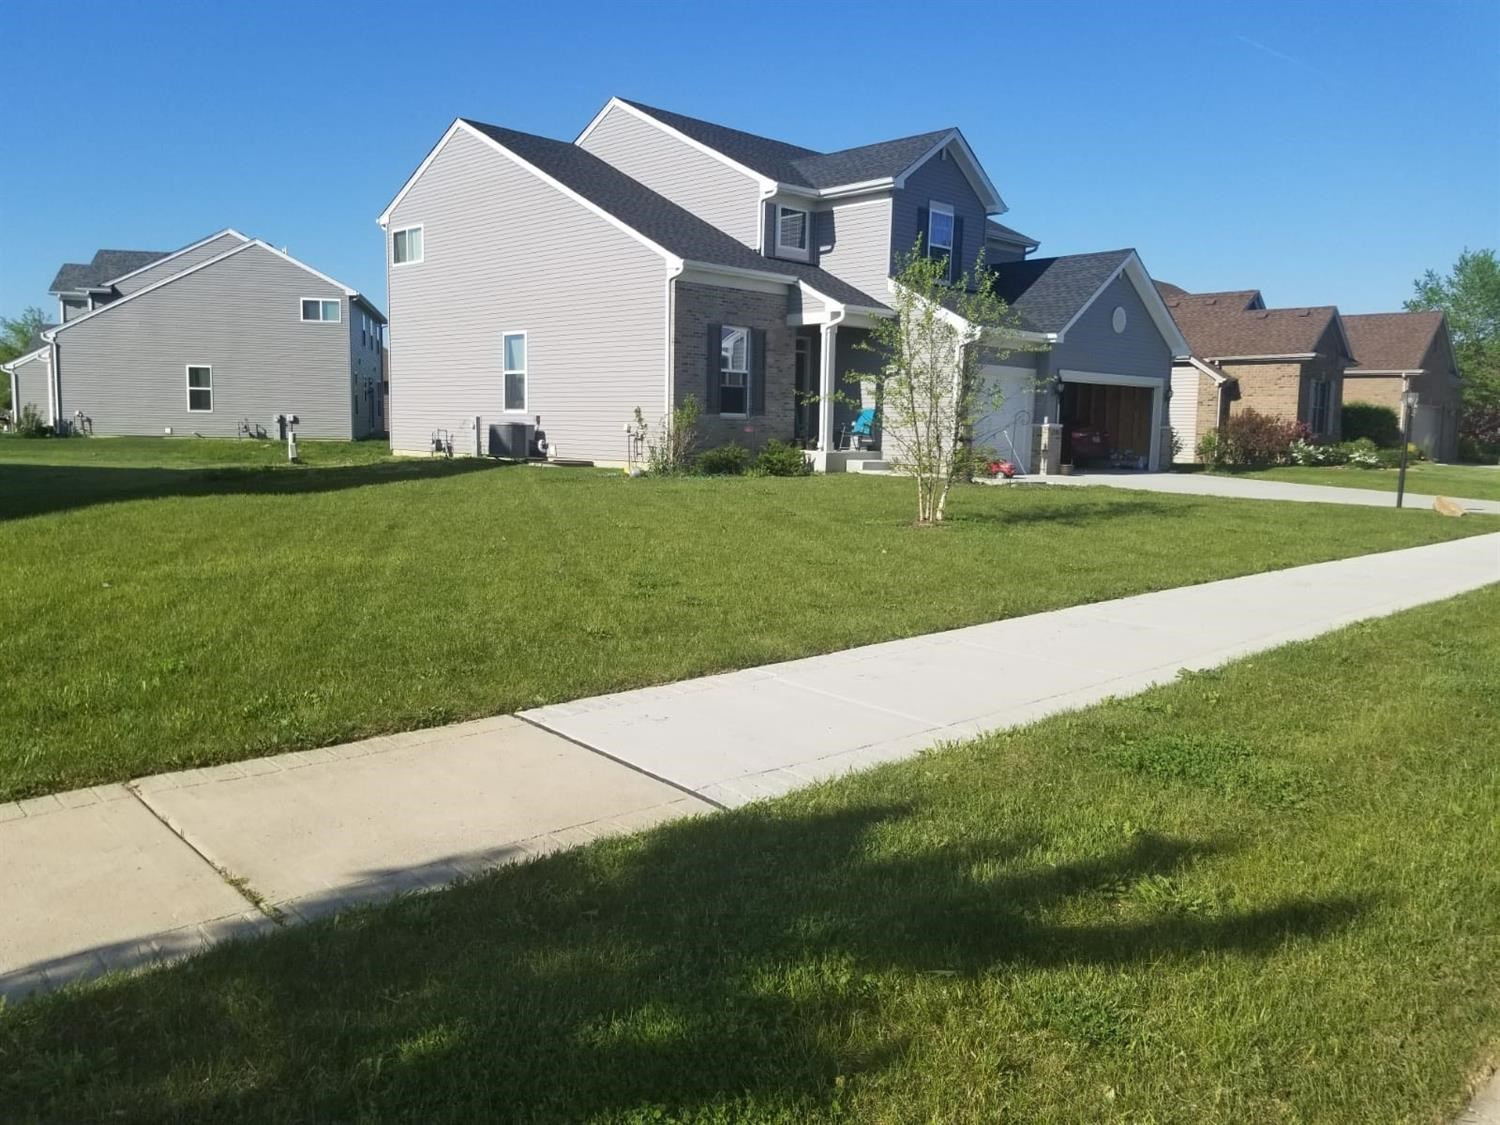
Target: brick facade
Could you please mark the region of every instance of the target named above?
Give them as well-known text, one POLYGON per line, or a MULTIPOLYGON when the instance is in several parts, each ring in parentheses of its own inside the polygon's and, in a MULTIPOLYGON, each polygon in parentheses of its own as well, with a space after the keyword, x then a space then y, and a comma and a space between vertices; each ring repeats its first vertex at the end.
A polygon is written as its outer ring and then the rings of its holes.
POLYGON ((765 330, 765 414, 746 418, 723 418, 704 414, 699 425, 699 446, 702 450, 733 442, 755 451, 772 438, 790 442, 794 433, 795 383, 794 354, 796 329, 787 324, 788 304, 785 293, 767 293, 678 281, 675 285, 673 401, 680 406, 691 394, 702 406, 706 399, 709 344, 707 333, 709 324, 727 324, 765 330))
MULTIPOLYGON (((1341 440, 1341 409, 1343 397, 1343 359, 1320 356, 1304 362, 1256 363, 1220 363, 1219 367, 1238 381, 1238 396, 1230 404, 1229 415, 1233 416, 1249 409, 1268 416, 1310 424, 1312 412, 1312 382, 1320 377, 1330 383, 1328 424, 1326 431, 1318 436, 1330 441, 1341 440)), ((1200 427, 1211 423, 1211 408, 1207 416, 1200 398, 1200 427)))

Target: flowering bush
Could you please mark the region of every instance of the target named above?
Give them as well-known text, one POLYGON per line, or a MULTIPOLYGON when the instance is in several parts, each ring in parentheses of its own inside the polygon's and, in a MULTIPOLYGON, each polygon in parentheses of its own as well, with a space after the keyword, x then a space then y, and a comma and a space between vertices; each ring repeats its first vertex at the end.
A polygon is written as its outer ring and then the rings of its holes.
POLYGON ((1292 442, 1288 450, 1288 458, 1293 465, 1339 465, 1347 462, 1350 458, 1344 448, 1336 445, 1321 445, 1302 439, 1297 439, 1292 442))
POLYGON ((1303 423, 1275 418, 1249 408, 1231 416, 1220 429, 1216 439, 1206 451, 1204 443, 1200 443, 1200 452, 1211 452, 1215 459, 1204 458, 1212 465, 1243 466, 1286 464, 1291 458, 1291 451, 1294 441, 1310 445, 1310 431, 1303 423))

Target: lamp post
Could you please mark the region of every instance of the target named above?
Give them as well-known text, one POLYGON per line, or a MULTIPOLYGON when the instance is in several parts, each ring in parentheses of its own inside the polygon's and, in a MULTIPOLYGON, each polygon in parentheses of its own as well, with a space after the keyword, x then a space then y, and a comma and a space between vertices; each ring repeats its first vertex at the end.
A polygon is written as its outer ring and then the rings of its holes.
POLYGON ((1419 401, 1418 392, 1407 389, 1402 392, 1401 438, 1402 444, 1399 466, 1396 508, 1402 508, 1404 503, 1404 492, 1410 442, 1410 429, 1412 414, 1419 401))

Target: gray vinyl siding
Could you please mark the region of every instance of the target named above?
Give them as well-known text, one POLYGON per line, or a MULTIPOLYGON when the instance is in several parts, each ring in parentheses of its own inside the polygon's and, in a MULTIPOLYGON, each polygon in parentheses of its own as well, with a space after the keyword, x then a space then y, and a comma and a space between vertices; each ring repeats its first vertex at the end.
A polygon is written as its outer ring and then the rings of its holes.
POLYGON ((245 239, 226 233, 210 240, 202 245, 177 256, 154 263, 127 279, 115 281, 115 288, 123 296, 140 290, 226 252, 243 243, 245 239))
POLYGON ((803 291, 800 287, 792 286, 789 291, 787 312, 791 315, 800 314, 807 317, 815 317, 822 316, 826 311, 826 302, 815 293, 803 291))
POLYGON ((61 298, 62 319, 64 323, 87 314, 89 310, 87 299, 81 297, 77 298, 61 298))
POLYGON ((1170 379, 1172 364, 1171 349, 1147 311, 1128 278, 1121 274, 1100 293, 1075 324, 1066 331, 1064 341, 1053 348, 1051 358, 1054 368, 1156 378, 1165 382, 1170 379), (1128 325, 1123 333, 1116 334, 1111 326, 1115 307, 1125 307, 1128 325))
MULTIPOLYGON (((31 404, 45 421, 49 419, 49 396, 47 382, 50 366, 39 356, 15 364, 13 390, 15 394, 12 404, 13 416, 18 418, 23 407, 31 404)), ((0 373, 0 377, 10 380, 11 376, 0 373)))
POLYGON ((391 214, 389 227, 424 226, 424 261, 389 268, 391 370, 390 419, 392 449, 413 452, 428 451, 433 430, 450 430, 460 451, 473 450, 472 424, 541 419, 542 427, 562 457, 617 461, 624 458, 623 428, 638 405, 654 427, 666 405, 667 267, 659 254, 461 128, 449 139, 391 214), (503 414, 502 332, 528 333, 528 399, 525 414, 503 414))
POLYGON ((617 106, 611 109, 582 143, 583 148, 755 250, 760 251, 761 194, 758 181, 617 106))
POLYGON ((817 214, 816 231, 819 249, 818 266, 878 299, 885 299, 891 264, 891 201, 887 195, 873 199, 839 205, 817 214))
POLYGON ((960 270, 971 269, 983 243, 986 217, 983 204, 955 159, 936 154, 910 175, 904 187, 894 193, 891 229, 891 251, 893 260, 911 249, 919 232, 925 244, 926 230, 918 231, 918 211, 934 201, 953 205, 955 217, 963 219, 960 270))
POLYGON ((162 434, 168 426, 177 435, 233 436, 241 419, 270 430, 278 413, 299 415, 301 436, 347 440, 351 435, 348 324, 350 302, 339 289, 258 245, 175 280, 58 333, 61 415, 65 420, 81 409, 98 434, 162 434), (186 366, 204 365, 212 367, 213 400, 211 413, 187 410, 186 366), (343 316, 339 324, 301 322, 301 298, 339 299, 343 316))
POLYGON ((363 318, 369 314, 362 306, 351 302, 348 319, 351 383, 351 417, 354 438, 363 438, 378 434, 382 431, 380 402, 381 358, 378 332, 373 338, 369 333, 362 333, 363 318))

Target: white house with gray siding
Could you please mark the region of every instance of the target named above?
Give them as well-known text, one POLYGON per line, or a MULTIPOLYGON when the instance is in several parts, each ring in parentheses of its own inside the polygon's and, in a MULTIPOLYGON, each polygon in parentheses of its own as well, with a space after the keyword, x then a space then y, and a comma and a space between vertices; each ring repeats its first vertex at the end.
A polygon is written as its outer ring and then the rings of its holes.
MULTIPOLYGON (((824 468, 850 461, 845 434, 859 407, 833 401, 849 373, 874 361, 860 345, 877 319, 890 316, 891 279, 902 255, 913 250, 947 260, 953 277, 977 265, 1003 270, 1026 265, 1038 242, 995 220, 1007 207, 959 129, 951 128, 834 152, 820 152, 613 97, 571 144, 461 118, 445 132, 377 220, 385 233, 392 321, 390 427, 394 450, 419 454, 450 443, 456 452, 522 454, 539 448, 527 435, 543 430, 551 457, 613 463, 626 457, 625 428, 638 408, 652 426, 691 394, 703 404, 702 440, 758 446, 773 438, 799 443, 824 468)), ((1133 379, 1155 379, 1148 422, 1164 398, 1179 337, 1136 255, 1126 250, 1104 268, 1063 265, 1032 297, 1025 335, 1033 346, 1058 348, 1069 379, 1097 376, 1102 387, 1134 387, 1133 379), (1098 329, 1120 308, 1129 330, 1098 329)), ((1030 373, 1007 425, 1036 427, 1046 415, 1040 390, 1051 377, 1028 352, 1030 373)), ((1129 416, 1130 439, 1154 466, 1161 438, 1140 442, 1138 410, 1129 416)), ((1121 422, 1118 401, 1139 395, 1102 391, 1114 405, 1093 421, 1121 422)), ((1068 410, 1084 410, 1074 391, 1064 396, 1068 410)), ((1030 451, 1033 431, 1010 438, 1030 451)))
POLYGON ((382 433, 384 315, 361 294, 263 241, 226 229, 174 252, 101 251, 89 266, 65 265, 54 283, 63 323, 42 332, 42 348, 9 364, 17 410, 29 403, 51 424, 102 435, 280 435, 284 419, 296 417, 298 433, 309 438, 354 439, 382 433), (70 307, 81 297, 86 307, 70 307))

